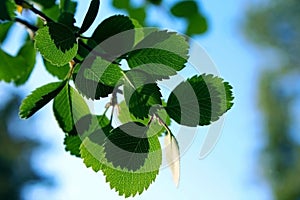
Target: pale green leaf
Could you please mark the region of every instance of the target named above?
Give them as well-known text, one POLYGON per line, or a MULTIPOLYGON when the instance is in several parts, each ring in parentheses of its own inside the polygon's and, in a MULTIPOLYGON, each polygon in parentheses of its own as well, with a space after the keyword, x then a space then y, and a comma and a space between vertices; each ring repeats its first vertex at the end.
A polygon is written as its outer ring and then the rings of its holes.
POLYGON ((19 110, 19 114, 21 118, 28 118, 34 114, 36 112, 43 107, 56 96, 61 91, 64 86, 65 82, 57 82, 53 83, 50 83, 39 88, 32 92, 32 94, 28 96, 23 100, 19 110))
POLYGON ((65 65, 73 59, 77 55, 78 45, 74 33, 66 26, 62 24, 56 23, 48 23, 48 25, 38 30, 35 37, 35 46, 37 50, 39 50, 43 57, 47 60, 54 65, 61 66, 65 65))

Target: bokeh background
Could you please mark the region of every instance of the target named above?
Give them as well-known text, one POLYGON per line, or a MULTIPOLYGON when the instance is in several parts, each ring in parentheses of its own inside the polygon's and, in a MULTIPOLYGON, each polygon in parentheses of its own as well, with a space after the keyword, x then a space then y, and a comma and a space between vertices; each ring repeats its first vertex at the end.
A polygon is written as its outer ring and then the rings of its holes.
MULTIPOLYGON (((300 142, 298 131, 300 122, 299 114, 300 74, 300 2, 296 0, 262 0, 258 1, 234 0, 221 1, 211 0, 196 1, 198 8, 198 14, 179 17, 170 14, 170 9, 174 4, 185 1, 166 0, 160 1, 132 0, 130 5, 126 4, 127 0, 117 1, 101 1, 101 10, 93 28, 104 19, 115 14, 128 14, 149 26, 156 26, 188 34, 203 47, 214 62, 221 76, 234 87, 235 105, 226 115, 222 134, 212 152, 203 159, 199 159, 199 153, 207 132, 207 128, 199 128, 197 135, 188 151, 181 157, 181 179, 178 189, 173 183, 169 169, 162 169, 155 182, 145 193, 132 199, 148 200, 153 199, 191 200, 198 199, 215 200, 220 199, 243 200, 300 200, 300 158, 298 154, 300 142)), ((25 86, 16 87, 11 84, 0 83, 0 199, 49 200, 112 199, 123 199, 105 183, 105 177, 100 173, 96 173, 85 167, 82 160, 69 155, 64 149, 63 141, 64 136, 57 125, 50 104, 31 119, 24 121, 18 119, 17 112, 21 99, 38 86, 56 79, 46 72, 39 57, 36 68, 25 86)), ((1 48, 15 55, 24 36, 24 31, 21 26, 16 26, 9 32, 11 39, 0 43, 1 48)), ((78 8, 76 17, 77 25, 81 24, 89 5, 86 0, 78 0, 78 8)), ((24 15, 31 17, 26 11, 24 15)))

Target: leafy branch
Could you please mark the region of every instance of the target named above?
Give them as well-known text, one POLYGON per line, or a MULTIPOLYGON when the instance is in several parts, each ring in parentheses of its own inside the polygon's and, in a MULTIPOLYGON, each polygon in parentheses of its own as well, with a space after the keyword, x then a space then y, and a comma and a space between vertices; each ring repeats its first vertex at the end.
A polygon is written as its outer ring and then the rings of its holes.
MULTIPOLYGON (((65 140, 66 150, 72 154, 83 159, 86 166, 97 172, 101 170, 106 175, 106 181, 121 195, 128 197, 143 193, 157 177, 162 161, 162 148, 158 137, 165 137, 166 154, 176 186, 180 176, 179 144, 172 132, 171 121, 175 121, 179 124, 192 127, 208 125, 215 121, 232 107, 233 101, 232 87, 221 78, 206 74, 196 75, 178 84, 169 96, 165 103, 158 82, 170 78, 186 67, 188 60, 189 43, 185 37, 176 33, 155 29, 138 29, 140 26, 137 21, 127 16, 119 15, 111 16, 100 23, 90 37, 82 36, 94 22, 99 10, 100 0, 92 0, 81 27, 74 27, 74 15, 76 8, 76 3, 71 0, 61 0, 59 5, 46 1, 32 1, 40 3, 43 7, 60 9, 58 14, 45 13, 48 9, 37 10, 32 4, 22 0, 6 0, 0 4, 6 8, 6 12, 0 12, 0 31, 3 27, 4 36, 0 36, 1 43, 5 38, 7 33, 14 22, 20 23, 35 32, 34 43, 27 41, 16 56, 12 56, 1 50, 0 56, 3 60, 0 64, 0 80, 20 85, 27 81, 35 64, 36 51, 40 51, 47 71, 57 77, 59 81, 47 84, 36 89, 24 99, 20 107, 20 117, 26 119, 34 115, 53 99, 53 112, 59 126, 65 134, 65 140), (44 21, 33 24, 15 16, 14 11, 17 5, 30 10, 44 21), (85 97, 94 101, 107 99, 104 113, 100 116, 92 112, 86 102, 85 97), (122 124, 115 126, 112 122, 117 117, 122 124), (120 94, 122 102, 117 102, 120 94), (123 62, 128 65, 126 71, 123 62)), ((174 13, 179 14, 174 7, 174 13)))

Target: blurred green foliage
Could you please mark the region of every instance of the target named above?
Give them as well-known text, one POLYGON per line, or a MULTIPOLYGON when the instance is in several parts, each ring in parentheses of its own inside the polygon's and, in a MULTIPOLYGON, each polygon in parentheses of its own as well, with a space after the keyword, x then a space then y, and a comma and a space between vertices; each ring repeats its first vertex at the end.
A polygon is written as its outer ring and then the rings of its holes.
MULTIPOLYGON (((260 47, 274 49, 278 53, 265 62, 280 64, 279 66, 269 67, 263 71, 260 78, 259 93, 259 101, 263 117, 265 138, 265 147, 261 158, 266 176, 268 179, 273 190, 274 199, 281 200, 296 200, 300 199, 300 180, 298 176, 300 171, 300 158, 299 153, 300 149, 299 130, 299 120, 300 86, 298 83, 300 79, 300 1, 296 0, 274 0, 262 5, 258 4, 253 5, 248 12, 247 19, 245 26, 246 33, 251 40, 260 47)), ((268 57, 263 58, 268 59, 268 57)))
MULTIPOLYGON (((146 1, 138 7, 135 5, 133 1, 127 0, 113 0, 112 3, 113 6, 118 9, 125 10, 131 18, 137 19, 142 26, 149 26, 153 25, 147 21, 149 10, 153 8, 158 11, 164 11, 166 15, 173 19, 171 21, 178 21, 184 18, 185 22, 185 34, 190 36, 204 34, 208 29, 208 25, 206 16, 203 13, 201 9, 199 9, 199 2, 192 0, 188 0, 184 1, 180 0, 173 1, 171 5, 168 1, 158 0, 148 0, 146 1)), ((173 28, 176 29, 176 27, 173 28)))
POLYGON ((17 116, 18 108, 21 98, 15 95, 11 95, 7 94, 8 101, 2 101, 0 109, 0 199, 15 200, 23 199, 22 191, 28 184, 41 183, 46 180, 44 177, 33 168, 31 161, 34 150, 38 148, 41 144, 37 141, 31 139, 25 138, 26 132, 22 133, 22 138, 18 132, 20 130, 25 130, 32 131, 32 129, 28 127, 16 127, 15 125, 19 119, 17 116))

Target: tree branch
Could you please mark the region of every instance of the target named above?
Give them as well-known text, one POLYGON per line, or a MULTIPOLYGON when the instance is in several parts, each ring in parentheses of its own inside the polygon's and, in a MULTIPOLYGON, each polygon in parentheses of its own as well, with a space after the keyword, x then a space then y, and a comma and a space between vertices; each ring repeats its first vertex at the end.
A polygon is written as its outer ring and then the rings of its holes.
POLYGON ((24 20, 19 18, 15 18, 15 21, 25 26, 34 32, 36 32, 38 29, 39 28, 35 26, 24 20))

